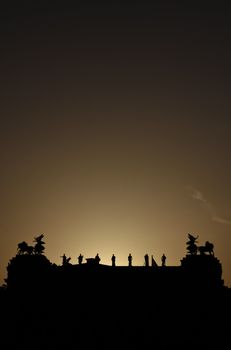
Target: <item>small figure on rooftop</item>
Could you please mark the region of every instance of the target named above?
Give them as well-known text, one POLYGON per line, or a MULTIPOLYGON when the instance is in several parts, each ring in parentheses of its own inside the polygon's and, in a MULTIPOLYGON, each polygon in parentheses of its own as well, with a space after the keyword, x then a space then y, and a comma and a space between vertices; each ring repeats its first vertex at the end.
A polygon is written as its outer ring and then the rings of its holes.
POLYGON ((132 256, 133 255, 129 254, 128 259, 128 265, 131 266, 132 266, 132 256))
POLYGON ((81 253, 78 258, 78 262, 80 266, 81 265, 83 261, 83 256, 81 253))
POLYGON ((67 258, 65 254, 64 253, 62 257, 61 255, 62 260, 62 264, 63 266, 68 264, 71 259, 71 257, 67 258))
POLYGON ((163 254, 161 259, 162 263, 162 266, 166 266, 166 258, 165 254, 163 254))
POLYGON ((114 254, 113 254, 111 258, 112 264, 112 266, 115 266, 115 262, 116 258, 114 254))
POLYGON ((95 260, 97 264, 99 264, 101 259, 100 258, 98 252, 96 256, 95 255, 95 260))

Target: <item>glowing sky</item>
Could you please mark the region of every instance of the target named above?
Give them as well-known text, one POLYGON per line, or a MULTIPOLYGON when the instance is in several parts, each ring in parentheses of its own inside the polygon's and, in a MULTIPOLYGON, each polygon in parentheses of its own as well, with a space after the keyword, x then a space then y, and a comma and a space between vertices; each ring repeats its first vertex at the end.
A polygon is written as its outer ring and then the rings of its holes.
POLYGON ((6 264, 16 252, 17 243, 24 240, 31 244, 34 236, 45 233, 46 254, 51 261, 60 264, 63 253, 71 257, 74 264, 80 252, 86 257, 94 256, 98 252, 104 264, 109 264, 112 253, 116 255, 118 264, 127 264, 127 255, 132 252, 135 265, 143 265, 145 253, 152 254, 159 265, 162 253, 167 255, 167 265, 179 265, 186 251, 187 232, 198 233, 200 245, 209 240, 215 244, 215 253, 222 263, 224 283, 231 286, 231 259, 230 255, 231 237, 231 162, 230 158, 231 140, 230 64, 231 58, 230 39, 230 10, 220 5, 205 7, 187 4, 187 9, 180 4, 176 7, 171 1, 132 1, 96 1, 79 1, 75 8, 67 1, 64 9, 57 1, 56 7, 49 8, 46 2, 40 1, 38 5, 14 5, 1 11, 0 36, 1 53, 0 57, 1 77, 0 97, 1 101, 0 152, 1 169, 0 226, 0 272, 1 284, 6 274, 6 264))

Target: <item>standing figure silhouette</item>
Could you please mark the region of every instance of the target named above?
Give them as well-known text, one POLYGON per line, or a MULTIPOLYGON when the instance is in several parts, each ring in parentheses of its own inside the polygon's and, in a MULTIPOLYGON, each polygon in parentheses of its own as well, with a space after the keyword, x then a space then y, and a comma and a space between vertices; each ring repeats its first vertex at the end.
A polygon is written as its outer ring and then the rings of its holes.
POLYGON ((128 259, 128 265, 131 266, 132 266, 132 256, 133 255, 129 254, 128 259))
POLYGON ((101 259, 100 258, 98 252, 96 256, 95 255, 95 260, 97 264, 99 264, 101 259))
POLYGON ((115 266, 115 262, 116 258, 114 254, 113 254, 111 258, 112 264, 112 266, 115 266))
POLYGON ((166 258, 165 254, 163 254, 161 259, 162 263, 162 266, 166 266, 166 258))
POLYGON ((83 261, 83 256, 81 253, 78 258, 79 265, 81 265, 83 261))

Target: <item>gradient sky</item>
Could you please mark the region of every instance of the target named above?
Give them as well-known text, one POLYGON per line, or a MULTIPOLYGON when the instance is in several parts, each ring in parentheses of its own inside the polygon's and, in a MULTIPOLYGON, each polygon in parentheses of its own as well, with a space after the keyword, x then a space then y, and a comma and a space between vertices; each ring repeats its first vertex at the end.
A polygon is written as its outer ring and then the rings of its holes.
POLYGON ((110 264, 112 252, 116 255, 118 265, 127 264, 127 255, 132 252, 134 265, 143 265, 145 253, 152 254, 159 265, 162 253, 166 253, 168 265, 178 265, 186 252, 187 232, 199 234, 199 245, 207 240, 214 243, 216 255, 222 263, 225 284, 231 286, 231 188, 230 184, 231 174, 231 124, 230 75, 231 47, 230 8, 225 7, 221 1, 215 7, 212 2, 204 8, 196 2, 187 1, 187 9, 180 0, 173 5, 171 1, 95 1, 78 1, 75 7, 66 0, 65 8, 56 1, 53 8, 44 1, 31 5, 23 1, 18 5, 2 8, 0 16, 0 67, 1 73, 0 96, 0 133, 1 189, 0 206, 0 281, 5 277, 8 260, 16 253, 17 244, 24 240, 31 244, 34 236, 45 233, 46 255, 53 262, 60 264, 63 253, 72 257, 71 263, 75 263, 80 252, 87 258, 99 253, 103 263, 110 264))

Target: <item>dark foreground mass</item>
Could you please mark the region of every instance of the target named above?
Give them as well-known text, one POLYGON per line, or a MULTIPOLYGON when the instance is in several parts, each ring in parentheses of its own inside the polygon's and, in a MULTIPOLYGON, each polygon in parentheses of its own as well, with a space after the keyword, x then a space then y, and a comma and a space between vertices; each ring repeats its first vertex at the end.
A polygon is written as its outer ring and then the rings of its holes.
POLYGON ((23 271, 17 261, 17 273, 8 272, 9 286, 6 290, 1 290, 1 341, 4 348, 41 349, 45 348, 86 349, 168 349, 172 348, 183 349, 231 349, 231 327, 230 323, 231 301, 231 292, 217 278, 217 273, 210 274, 212 269, 220 263, 215 257, 203 256, 188 257, 188 263, 183 262, 180 267, 114 267, 101 265, 91 266, 87 264, 79 265, 58 266, 49 265, 49 270, 46 266, 45 257, 22 256, 17 258, 23 266, 26 260, 30 259, 30 264, 26 261, 27 275, 19 273, 23 271), (36 260, 44 260, 43 273, 39 275, 36 271, 36 260), (194 268, 187 266, 193 263, 194 268))

